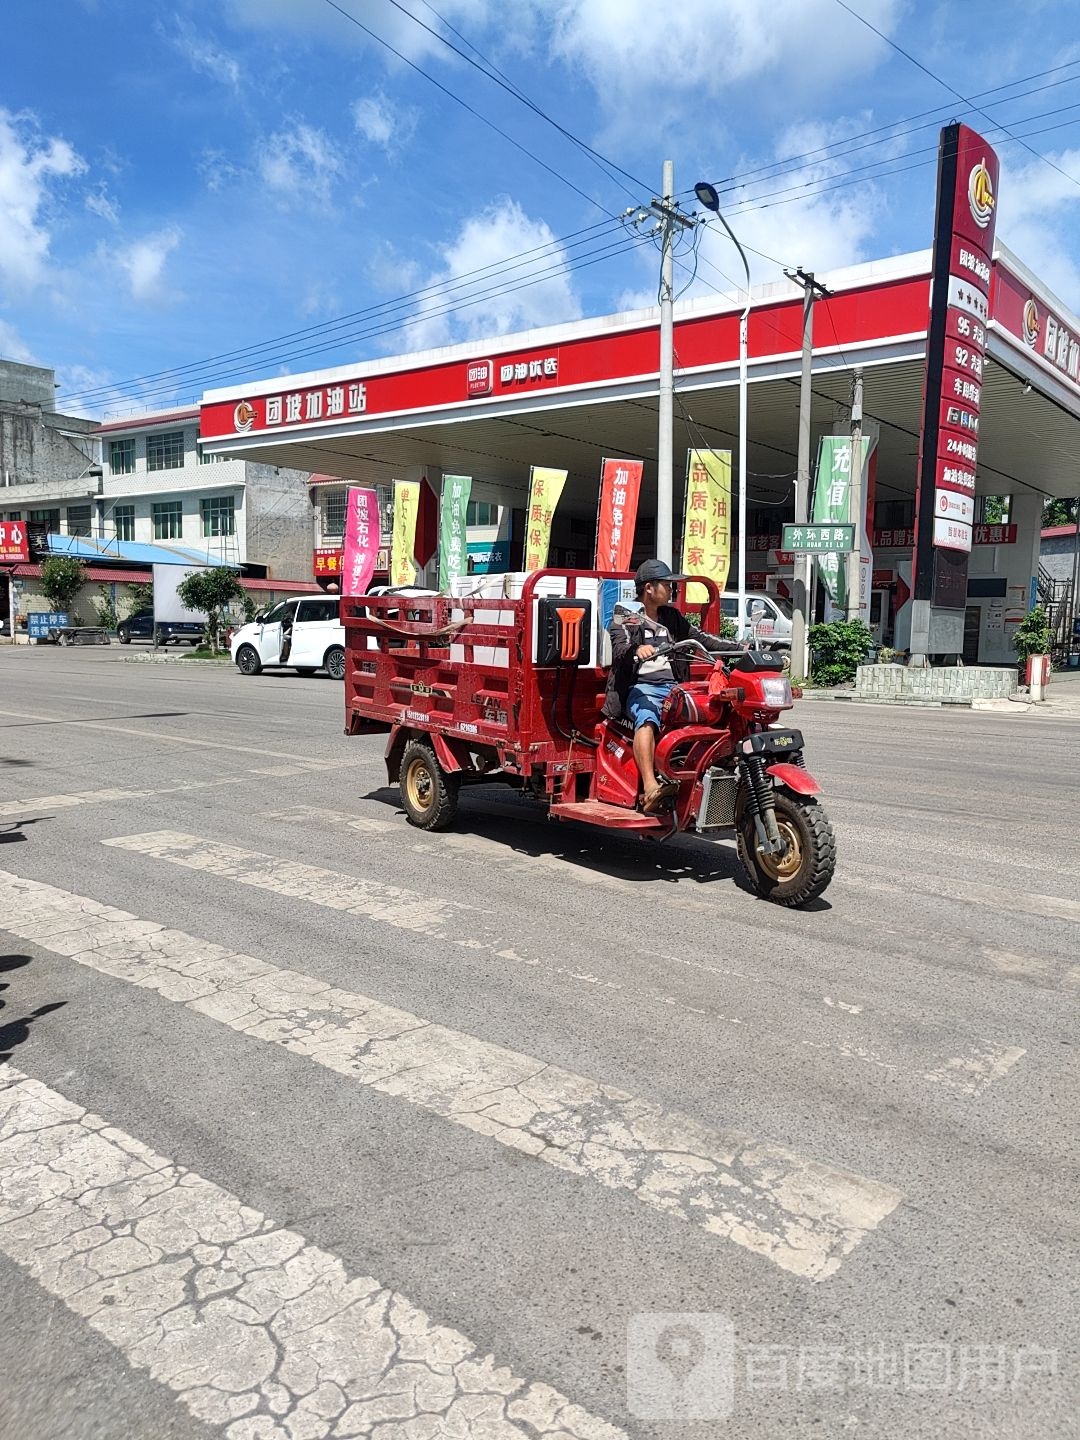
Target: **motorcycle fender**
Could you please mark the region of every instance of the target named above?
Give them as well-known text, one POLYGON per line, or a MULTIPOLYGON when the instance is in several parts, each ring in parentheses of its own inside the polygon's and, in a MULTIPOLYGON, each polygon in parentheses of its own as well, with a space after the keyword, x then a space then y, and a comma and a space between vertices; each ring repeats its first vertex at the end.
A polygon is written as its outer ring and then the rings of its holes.
POLYGON ((781 762, 766 767, 767 773, 773 777, 774 781, 801 795, 816 795, 821 793, 821 786, 809 772, 796 765, 781 762))

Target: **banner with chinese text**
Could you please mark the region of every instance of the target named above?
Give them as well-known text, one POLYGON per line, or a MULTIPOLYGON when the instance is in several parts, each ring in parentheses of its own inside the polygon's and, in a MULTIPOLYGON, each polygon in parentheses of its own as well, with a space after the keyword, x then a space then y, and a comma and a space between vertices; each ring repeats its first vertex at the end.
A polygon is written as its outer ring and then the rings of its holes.
MULTIPOLYGON (((722 594, 726 584, 730 563, 731 456, 729 450, 690 450, 688 455, 682 563, 684 573, 702 575, 713 580, 722 594)), ((685 601, 688 606, 701 606, 707 602, 707 593, 703 586, 691 584, 687 588, 685 601)))
POLYGON ((374 571, 380 538, 380 519, 377 492, 373 489, 350 487, 347 492, 345 526, 341 564, 341 592, 343 596, 357 596, 367 592, 374 571))
POLYGON ((568 472, 564 470, 533 466, 531 470, 529 503, 527 515, 524 555, 524 568, 527 573, 541 569, 547 564, 553 515, 563 490, 568 472))
POLYGON ((466 574, 468 567, 466 521, 472 481, 471 477, 443 475, 441 492, 438 588, 443 591, 448 588, 452 580, 466 574))
MULTIPOLYGON (((825 435, 820 442, 810 519, 815 524, 855 523, 850 513, 851 441, 850 437, 825 435)), ((833 605, 841 609, 846 605, 847 588, 845 558, 837 552, 817 556, 818 569, 824 587, 833 605)), ((865 475, 869 438, 863 437, 861 443, 863 471, 865 475)))
POLYGON ((394 481, 394 508, 390 571, 390 584, 394 586, 413 585, 417 574, 414 557, 420 493, 420 483, 411 481, 394 481))
POLYGON ((603 462, 597 521, 597 538, 595 568, 602 571, 628 571, 630 567, 643 465, 642 461, 606 458, 603 462))

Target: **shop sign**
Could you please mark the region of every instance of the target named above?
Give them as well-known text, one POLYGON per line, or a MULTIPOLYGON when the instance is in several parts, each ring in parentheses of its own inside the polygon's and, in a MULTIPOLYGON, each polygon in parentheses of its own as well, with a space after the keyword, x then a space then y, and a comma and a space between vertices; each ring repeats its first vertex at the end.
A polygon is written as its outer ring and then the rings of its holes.
POLYGON ((777 533, 765 535, 753 535, 747 538, 747 551, 767 551, 779 549, 781 545, 781 535, 777 533))
POLYGON ((1080 389, 1080 331, 1074 321, 1068 321, 1037 297, 999 261, 996 267, 996 277, 994 323, 1022 343, 1025 349, 1055 371, 1059 379, 1065 380, 1075 389, 1080 389))
POLYGON ((29 541, 26 527, 18 520, 4 522, 0 520, 0 562, 26 562, 29 558, 29 541))
POLYGON ((469 574, 498 574, 507 572, 509 568, 509 540, 504 540, 469 542, 467 546, 467 569, 469 574))
POLYGON ((525 360, 505 361, 499 363, 499 383, 502 388, 515 388, 521 386, 530 386, 543 381, 554 382, 558 377, 558 357, 554 354, 525 360))
POLYGON ((467 368, 467 394, 470 399, 490 395, 494 388, 494 365, 490 359, 470 362, 467 368))
POLYGON ((313 551, 313 572, 316 577, 331 577, 336 578, 340 575, 342 566, 342 549, 318 548, 313 551))
POLYGON ((948 490, 937 490, 936 518, 954 520, 970 526, 974 515, 974 500, 970 497, 948 490))

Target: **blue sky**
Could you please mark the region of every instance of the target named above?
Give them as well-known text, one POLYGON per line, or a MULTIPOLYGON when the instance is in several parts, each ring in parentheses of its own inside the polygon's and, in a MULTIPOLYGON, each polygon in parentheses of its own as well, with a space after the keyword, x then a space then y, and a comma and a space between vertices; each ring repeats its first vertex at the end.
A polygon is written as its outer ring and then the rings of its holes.
MULTIPOLYGON (((655 297, 659 261, 652 241, 617 218, 658 191, 663 158, 671 157, 689 209, 695 179, 723 181, 725 213, 752 255, 755 283, 778 277, 777 262, 819 271, 930 244, 937 128, 952 117, 965 118, 998 146, 1002 161, 998 234, 1075 310, 1080 308, 1080 29, 1071 0, 809 0, 585 0, 49 0, 5 0, 0 102, 0 355, 54 367, 72 413, 118 413, 196 399, 206 386, 396 353, 647 304, 655 297), (515 89, 605 159, 598 163, 512 93, 515 89)), ((691 294, 732 288, 741 271, 730 241, 710 229, 702 235, 696 278, 685 255, 676 279, 691 294)))

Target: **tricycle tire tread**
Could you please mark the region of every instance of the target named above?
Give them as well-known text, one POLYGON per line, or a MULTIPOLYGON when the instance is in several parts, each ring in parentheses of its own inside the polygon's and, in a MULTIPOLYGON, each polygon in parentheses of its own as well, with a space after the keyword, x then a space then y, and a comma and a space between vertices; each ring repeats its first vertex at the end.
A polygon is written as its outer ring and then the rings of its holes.
POLYGON ((410 740, 406 745, 401 757, 399 782, 402 804, 409 822, 418 828, 430 831, 442 831, 450 828, 456 817, 460 784, 458 776, 447 774, 440 766, 432 747, 424 741, 410 740), (430 801, 426 805, 419 802, 426 787, 430 787, 430 801))
POLYGON ((778 812, 784 809, 797 812, 805 824, 809 833, 811 856, 810 866, 791 881, 778 883, 762 872, 755 858, 753 846, 747 837, 753 835, 752 820, 738 829, 737 841, 739 857, 751 883, 760 895, 773 903, 790 908, 804 906, 821 895, 832 879, 836 863, 836 843, 831 824, 823 806, 813 798, 801 796, 797 799, 778 793, 776 799, 778 812))

